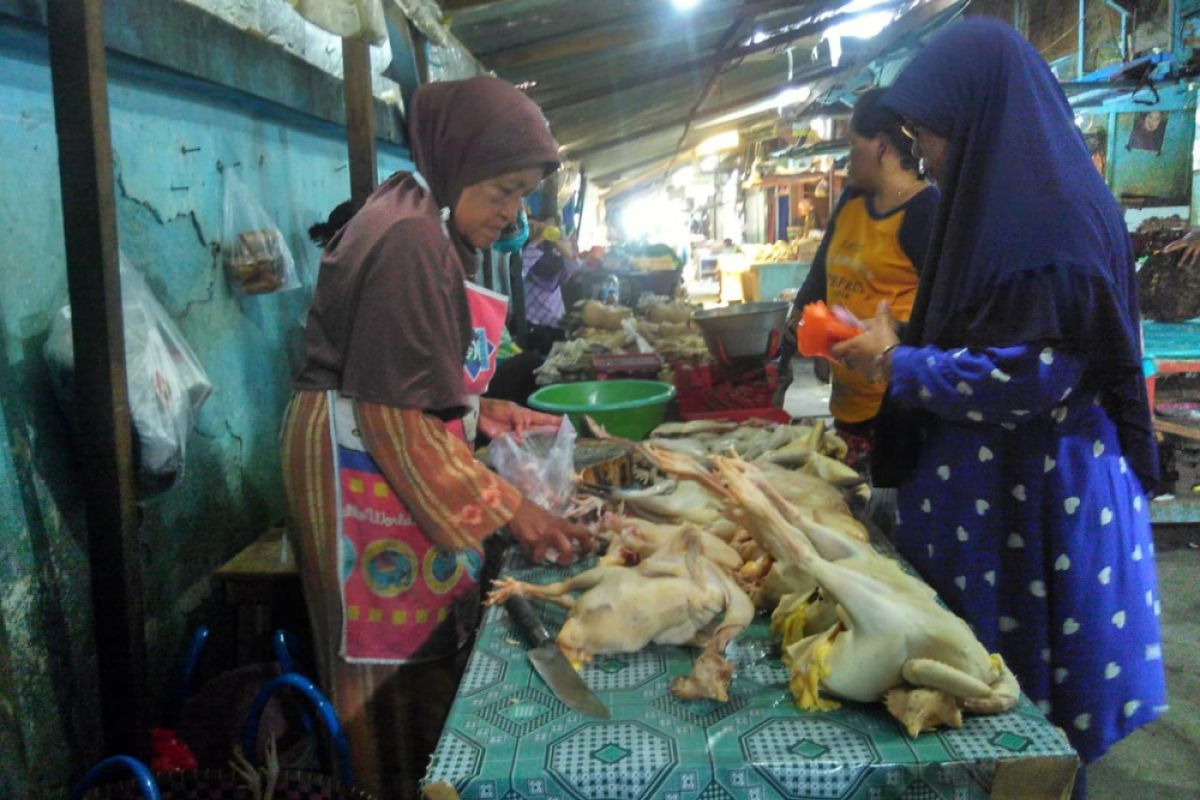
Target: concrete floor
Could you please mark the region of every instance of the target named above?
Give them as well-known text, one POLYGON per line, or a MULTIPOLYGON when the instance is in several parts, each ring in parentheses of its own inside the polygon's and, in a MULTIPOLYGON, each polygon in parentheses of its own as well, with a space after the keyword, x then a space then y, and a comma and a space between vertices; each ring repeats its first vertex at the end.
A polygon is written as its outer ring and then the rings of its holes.
POLYGON ((1088 769, 1088 800, 1195 800, 1200 797, 1200 591, 1196 588, 1200 574, 1200 526, 1156 526, 1155 537, 1159 583, 1163 605, 1161 624, 1170 709, 1163 717, 1120 742, 1106 755, 1088 769))
MULTIPOLYGON (((1170 709, 1162 718, 1115 745, 1109 753, 1088 768, 1087 791, 1088 800, 1197 800, 1200 796, 1200 588, 1200 526, 1156 526, 1155 535, 1159 583, 1163 605, 1161 620, 1170 709)), ((784 407, 794 417, 828 416, 829 386, 815 380, 811 361, 797 358, 793 363, 794 380, 785 398, 784 407)))

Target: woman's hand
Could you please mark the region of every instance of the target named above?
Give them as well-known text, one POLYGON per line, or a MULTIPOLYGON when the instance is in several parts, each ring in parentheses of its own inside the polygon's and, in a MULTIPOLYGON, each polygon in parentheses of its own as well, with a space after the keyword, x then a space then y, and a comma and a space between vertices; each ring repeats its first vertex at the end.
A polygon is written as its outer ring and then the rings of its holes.
POLYGON ((896 321, 892 318, 886 301, 880 301, 875 317, 865 322, 865 329, 863 333, 853 338, 832 346, 829 351, 845 366, 871 380, 880 380, 887 377, 888 365, 881 362, 880 356, 891 347, 899 343, 897 332, 896 321))
POLYGON ((1167 245, 1162 252, 1168 253, 1185 250, 1178 263, 1179 267, 1185 267, 1196 262, 1200 255, 1200 228, 1193 228, 1189 233, 1177 240, 1167 245))
POLYGON ((560 566, 570 564, 577 556, 590 551, 590 535, 586 529, 548 512, 525 499, 507 525, 530 559, 536 563, 542 563, 551 555, 560 566))
POLYGON ((558 427, 562 419, 558 416, 537 412, 508 401, 482 398, 480 404, 480 416, 478 424, 478 430, 491 440, 503 434, 512 433, 519 443, 527 429, 538 427, 558 427))

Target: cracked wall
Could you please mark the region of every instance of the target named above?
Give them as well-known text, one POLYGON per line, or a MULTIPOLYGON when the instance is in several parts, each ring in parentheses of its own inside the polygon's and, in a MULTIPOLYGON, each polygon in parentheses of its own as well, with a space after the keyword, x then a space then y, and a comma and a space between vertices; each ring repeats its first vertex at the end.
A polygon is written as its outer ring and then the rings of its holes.
MULTIPOLYGON (((303 231, 349 195, 344 132, 326 123, 283 123, 251 97, 233 104, 173 84, 167 72, 147 82, 111 59, 109 88, 121 251, 138 267, 202 361, 214 388, 189 438, 185 474, 177 487, 144 503, 141 533, 153 711, 162 714, 184 637, 208 613, 209 573, 283 515, 276 437, 319 256, 303 231), (217 165, 235 170, 274 216, 295 256, 304 288, 291 293, 241 298, 231 295, 216 252, 222 224, 222 177, 217 165)), ((6 160, 0 192, 0 386, 0 689, 0 797, 62 798, 69 783, 96 758, 95 732, 99 726, 83 512, 69 433, 51 392, 41 352, 52 315, 67 301, 60 194, 49 72, 44 53, 9 45, 0 20, 0 149, 6 160)), ((380 176, 408 167, 404 151, 379 143, 380 176)))

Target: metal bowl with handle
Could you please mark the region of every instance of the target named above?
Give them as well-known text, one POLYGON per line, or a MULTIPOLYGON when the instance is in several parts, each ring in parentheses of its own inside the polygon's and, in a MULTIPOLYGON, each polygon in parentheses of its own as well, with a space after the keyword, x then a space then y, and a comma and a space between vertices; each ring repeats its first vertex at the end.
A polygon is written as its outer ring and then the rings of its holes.
POLYGON ((771 359, 778 353, 782 332, 790 307, 786 302, 775 301, 740 304, 695 312, 693 319, 700 328, 710 352, 718 362, 725 364, 735 361, 755 360, 764 361, 771 359))

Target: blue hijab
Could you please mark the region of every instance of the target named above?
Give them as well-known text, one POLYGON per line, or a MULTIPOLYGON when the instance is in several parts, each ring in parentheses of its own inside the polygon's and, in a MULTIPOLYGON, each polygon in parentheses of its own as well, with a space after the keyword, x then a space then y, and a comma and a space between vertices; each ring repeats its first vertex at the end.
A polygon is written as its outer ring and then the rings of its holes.
MULTIPOLYGON (((883 104, 910 121, 949 140, 947 174, 916 301, 903 342, 913 346, 982 347, 1051 342, 1089 360, 1082 387, 1096 392, 1118 427, 1124 454, 1147 490, 1157 481, 1158 463, 1143 378, 1134 260, 1120 209, 1092 161, 1067 100, 1040 53, 1010 27, 994 20, 975 18, 948 26, 914 57, 887 91, 883 104)), ((914 459, 912 443, 899 442, 894 431, 912 427, 902 419, 880 420, 882 466, 911 467, 914 459)), ((904 475, 877 475, 887 486, 904 475)), ((888 415, 903 415, 897 408, 888 408, 888 415)))

